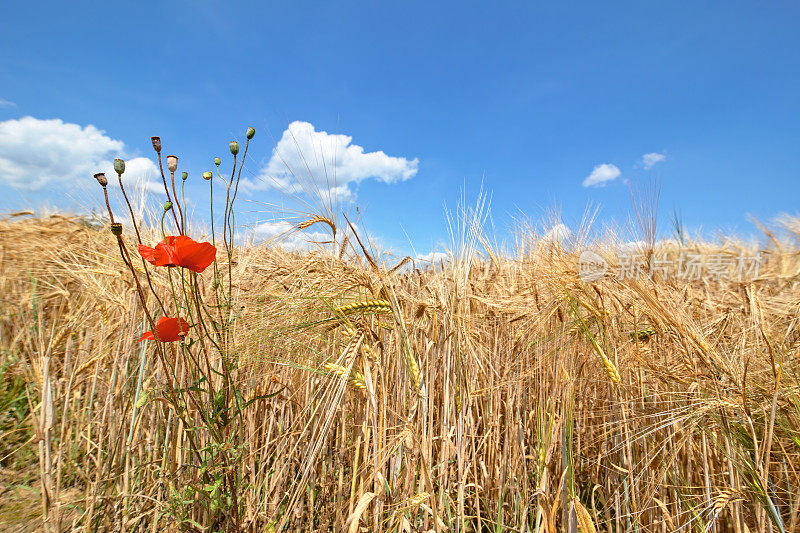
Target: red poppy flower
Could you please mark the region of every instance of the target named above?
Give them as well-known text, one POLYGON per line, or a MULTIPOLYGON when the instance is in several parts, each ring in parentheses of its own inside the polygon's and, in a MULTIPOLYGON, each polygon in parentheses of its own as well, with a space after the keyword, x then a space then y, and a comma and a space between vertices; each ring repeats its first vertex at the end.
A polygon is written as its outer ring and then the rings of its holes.
MULTIPOLYGON (((190 326, 186 320, 177 318, 161 317, 156 324, 156 329, 160 341, 165 342, 174 342, 180 340, 180 336, 188 332, 190 326)), ((148 339, 149 340, 156 340, 155 336, 152 331, 146 331, 138 342, 148 339)))
POLYGON ((139 245, 139 253, 146 260, 155 266, 178 266, 187 268, 200 274, 214 261, 217 249, 208 242, 199 243, 186 236, 167 236, 166 240, 158 243, 155 248, 139 245))

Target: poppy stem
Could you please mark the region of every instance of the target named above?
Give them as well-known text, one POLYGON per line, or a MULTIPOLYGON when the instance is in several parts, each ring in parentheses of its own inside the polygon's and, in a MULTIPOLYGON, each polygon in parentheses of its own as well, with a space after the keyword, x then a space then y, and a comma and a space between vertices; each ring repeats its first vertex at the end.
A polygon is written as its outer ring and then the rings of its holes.
POLYGON ((232 219, 231 224, 231 245, 233 245, 234 235, 233 230, 234 226, 233 219, 233 204, 238 194, 238 188, 240 181, 242 171, 247 154, 249 146, 250 139, 248 138, 246 142, 245 148, 242 159, 239 165, 239 171, 237 176, 236 183, 233 196, 231 200, 231 215, 232 219))
POLYGON ((165 210, 162 214, 160 224, 162 235, 162 240, 166 240, 166 235, 164 223, 164 219, 166 215, 166 211, 165 210))
POLYGON ((134 227, 137 238, 138 243, 142 245, 142 241, 134 213, 130 202, 125 191, 121 178, 121 174, 118 174, 118 179, 121 191, 128 207, 131 218, 132 223, 134 227))
MULTIPOLYGON (((150 288, 164 314, 166 315, 166 310, 161 300, 158 296, 152 285, 151 279, 143 258, 142 261, 144 267, 147 280, 150 288)), ((140 245, 142 243, 138 229, 135 220, 131 206, 126 195, 120 179, 120 184, 131 215, 132 221, 136 230, 137 238, 140 245)), ((106 187, 104 185, 103 189, 105 200, 111 222, 113 225, 114 219, 110 206, 106 187)), ((129 255, 127 261, 124 253, 123 255, 123 249, 127 254, 127 250, 124 246, 124 243, 121 236, 117 236, 120 246, 120 250, 123 260, 127 264, 130 259, 129 255)), ((129 264, 131 271, 135 273, 133 267, 129 264)))
POLYGON ((107 188, 104 184, 102 187, 105 201, 109 215, 111 224, 114 224, 115 222, 112 211, 110 205, 107 190, 107 188))
MULTIPOLYGON (((160 151, 157 151, 158 157, 159 168, 168 202, 172 202, 170 195, 169 190, 163 170, 162 160, 160 151)), ((175 222, 177 231, 179 232, 181 231, 181 227, 175 214, 174 210, 172 210, 173 218, 175 222)), ((163 223, 162 228, 163 230, 163 223)))
MULTIPOLYGON (((187 205, 185 203, 185 182, 186 181, 182 180, 181 185, 181 196, 183 205, 187 205)), ((183 214, 182 215, 182 221, 183 225, 184 235, 186 234, 186 221, 183 214)))
POLYGON ((237 155, 234 153, 234 162, 230 180, 227 184, 226 202, 226 206, 224 218, 223 237, 226 246, 226 250, 228 257, 228 299, 229 315, 231 311, 232 291, 232 241, 229 237, 229 217, 233 207, 231 199, 230 191, 236 171, 237 165, 237 155))
POLYGON ((178 229, 180 234, 183 235, 185 234, 184 229, 184 224, 185 224, 183 215, 180 201, 178 200, 178 196, 175 187, 174 175, 174 171, 170 171, 171 175, 171 182, 174 198, 175 196, 175 202, 177 205, 180 217, 180 224, 178 229))
MULTIPOLYGON (((211 227, 212 245, 216 246, 215 237, 214 211, 213 192, 213 176, 209 181, 210 187, 210 207, 211 227)), ((216 257, 214 263, 216 267, 216 257)))

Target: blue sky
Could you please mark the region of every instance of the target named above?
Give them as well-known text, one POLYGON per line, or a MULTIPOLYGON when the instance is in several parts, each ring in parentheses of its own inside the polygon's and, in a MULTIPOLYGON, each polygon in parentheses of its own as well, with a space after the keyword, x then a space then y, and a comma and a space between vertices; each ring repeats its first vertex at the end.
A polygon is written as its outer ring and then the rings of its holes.
MULTIPOLYGON (((473 202, 481 184, 492 196, 492 214, 499 231, 506 231, 520 210, 536 220, 554 208, 573 229, 590 206, 599 207, 599 220, 622 223, 630 210, 629 182, 660 182, 660 223, 665 230, 676 207, 689 227, 749 232, 748 213, 767 221, 783 212, 796 213, 800 179, 800 5, 792 2, 346 2, 14 2, 3 7, 6 23, 0 42, 0 210, 43 204, 80 208, 96 199, 97 189, 77 186, 95 165, 123 155, 127 160, 151 157, 150 135, 161 135, 167 152, 180 155, 180 170, 190 171, 187 193, 204 205, 207 186, 199 176, 249 125, 257 128, 240 221, 251 223, 273 220, 262 203, 275 201, 274 183, 286 180, 269 161, 291 123, 326 146, 350 147, 351 161, 341 167, 343 204, 360 208, 361 224, 394 249, 408 249, 406 233, 422 253, 447 237, 442 206, 456 207, 462 192, 473 202)), ((133 169, 144 173, 150 168, 143 159, 133 169)))

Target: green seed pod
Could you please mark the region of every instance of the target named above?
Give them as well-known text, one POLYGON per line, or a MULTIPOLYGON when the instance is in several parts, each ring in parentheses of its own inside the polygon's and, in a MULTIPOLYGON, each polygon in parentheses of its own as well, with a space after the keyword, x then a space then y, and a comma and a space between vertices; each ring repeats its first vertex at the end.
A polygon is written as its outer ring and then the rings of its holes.
POLYGON ((118 236, 122 235, 123 229, 122 224, 120 223, 112 223, 111 226, 111 231, 113 235, 118 236))
POLYGON ((236 156, 237 155, 239 151, 239 147, 238 142, 234 141, 229 142, 229 147, 232 155, 236 156))
POLYGON ((164 210, 165 212, 170 210, 171 208, 172 210, 172 202, 170 201, 166 201, 164 204, 164 210))
POLYGON ((98 182, 101 186, 106 187, 108 183, 104 173, 98 173, 94 175, 94 177, 98 182))
POLYGON ((182 171, 181 178, 184 182, 185 181, 188 179, 188 173, 184 171, 183 173, 182 171))
POLYGON ((211 180, 212 178, 212 172, 208 171, 207 171, 203 173, 202 177, 206 180, 211 180))
POLYGON ((124 173, 125 169, 125 161, 122 159, 117 158, 114 161, 113 167, 117 174, 120 176, 124 173))
POLYGON ((249 140, 253 138, 255 134, 255 130, 253 127, 249 127, 247 130, 246 135, 247 139, 249 140))
POLYGON ((221 159, 219 157, 215 157, 214 160, 214 164, 218 167, 219 167, 221 163, 221 159))

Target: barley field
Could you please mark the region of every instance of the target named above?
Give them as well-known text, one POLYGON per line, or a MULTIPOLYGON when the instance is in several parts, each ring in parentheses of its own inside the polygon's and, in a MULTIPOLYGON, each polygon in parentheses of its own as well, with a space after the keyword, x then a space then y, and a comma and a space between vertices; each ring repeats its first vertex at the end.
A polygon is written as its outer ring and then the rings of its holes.
MULTIPOLYGON (((495 250, 466 213, 449 259, 426 265, 372 253, 366 237, 321 215, 297 226, 323 225, 335 240, 303 254, 265 245, 234 245, 201 275, 177 268, 152 268, 136 256, 135 239, 155 243, 160 237, 154 227, 126 228, 120 238, 128 257, 107 225, 69 216, 32 217, 22 213, 0 220, 0 528, 4 531, 304 531, 759 532, 800 531, 799 256, 800 220, 786 219, 780 228, 763 228, 758 250, 730 238, 717 243, 683 242, 687 249, 733 255, 760 251, 763 262, 754 278, 680 279, 660 275, 620 281, 609 274, 587 283, 579 277, 578 251, 590 245, 585 238, 561 243, 520 231, 514 251, 495 250), (138 341, 161 311, 190 317, 191 329, 177 342, 138 341)), ((620 248, 608 240, 591 244, 615 268, 620 248)), ((638 243, 646 263, 664 244, 638 243)))

